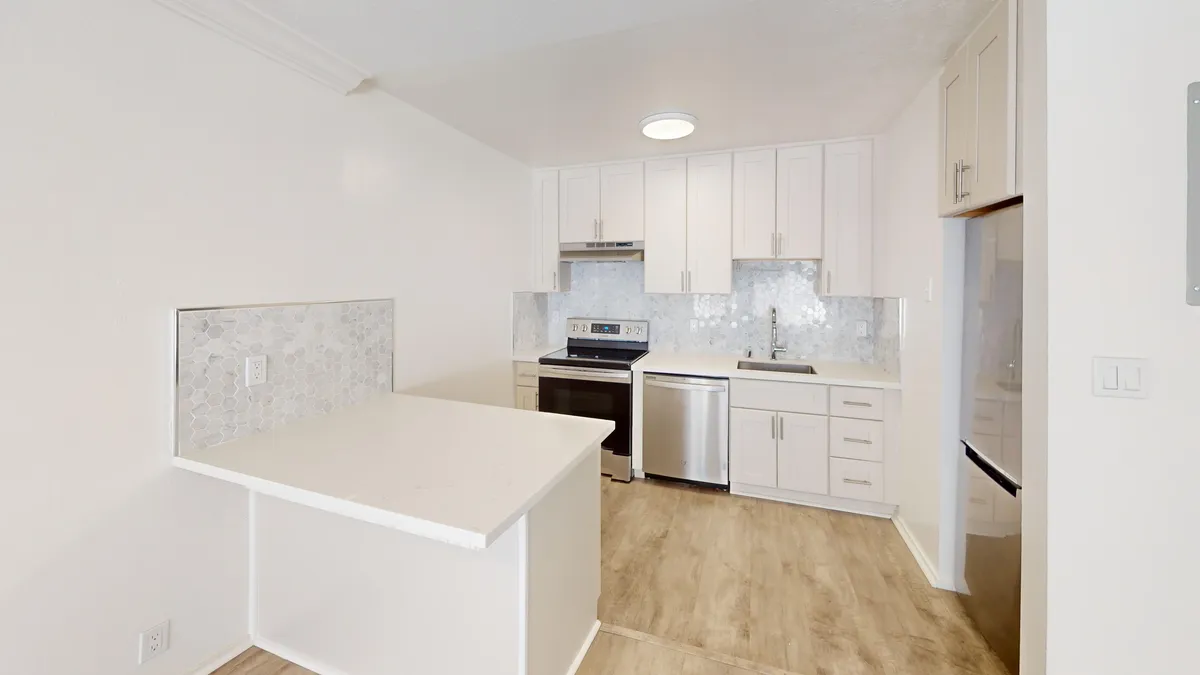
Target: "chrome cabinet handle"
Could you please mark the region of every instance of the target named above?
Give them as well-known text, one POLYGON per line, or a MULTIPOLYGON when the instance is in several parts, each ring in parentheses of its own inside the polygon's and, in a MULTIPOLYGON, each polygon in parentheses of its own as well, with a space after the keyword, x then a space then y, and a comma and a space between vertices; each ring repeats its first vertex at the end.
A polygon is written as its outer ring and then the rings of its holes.
POLYGON ((692 285, 691 284, 691 272, 689 269, 686 274, 687 283, 686 284, 687 288, 687 292, 691 292, 692 285))
POLYGON ((781 416, 779 419, 779 440, 784 440, 784 420, 781 416))
POLYGON ((777 257, 777 235, 773 234, 771 236, 772 240, 771 244, 772 248, 772 257, 777 257))
POLYGON ((874 407, 871 403, 866 402, 852 401, 848 401, 844 400, 842 403, 847 406, 862 407, 874 407))
POLYGON ((685 272, 681 270, 681 292, 686 292, 685 277, 685 272))
POLYGON ((783 242, 783 234, 778 232, 776 236, 777 240, 776 253, 776 257, 784 257, 783 242))
POLYGON ((535 409, 540 409, 540 390, 535 392, 535 409))
POLYGON ((773 440, 776 439, 776 433, 775 429, 776 417, 772 414, 771 421, 771 437, 773 440))
POLYGON ((869 486, 874 484, 870 481, 856 479, 843 478, 843 482, 849 484, 869 486))
POLYGON ((873 445, 873 441, 869 440, 846 437, 843 437, 843 441, 851 443, 861 444, 868 445, 873 445))
POLYGON ((593 221, 594 239, 599 240, 600 238, 600 232, 599 219, 594 219, 593 221))
POLYGON ((827 270, 826 275, 826 283, 825 292, 827 295, 831 293, 832 289, 832 272, 827 270))
POLYGON ((961 174, 960 167, 961 161, 956 161, 954 165, 954 177, 953 182, 954 200, 954 204, 960 203, 960 178, 961 174))
POLYGON ((971 170, 971 166, 965 164, 965 160, 960 161, 960 162, 960 168, 959 172, 960 176, 959 181, 959 190, 960 202, 965 202, 967 197, 972 193, 966 190, 966 172, 971 170))
POLYGON ((553 282, 552 280, 553 285, 552 290, 556 290, 558 289, 557 280, 557 273, 556 271, 552 273, 553 275, 553 282))

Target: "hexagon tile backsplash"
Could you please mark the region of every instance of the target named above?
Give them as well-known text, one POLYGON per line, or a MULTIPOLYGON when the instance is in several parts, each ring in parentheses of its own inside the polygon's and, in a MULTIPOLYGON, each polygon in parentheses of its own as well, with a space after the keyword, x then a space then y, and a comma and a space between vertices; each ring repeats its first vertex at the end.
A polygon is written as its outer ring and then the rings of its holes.
POLYGON ((178 311, 177 411, 177 451, 182 452, 200 449, 268 430, 302 418, 322 414, 392 391, 394 301, 381 300, 221 309, 187 310, 178 311), (244 373, 246 357, 259 354, 267 355, 267 382, 246 387, 244 373))
POLYGON ((651 350, 739 354, 750 348, 757 357, 765 354, 770 341, 770 307, 777 308, 780 341, 789 348, 785 357, 873 363, 898 374, 899 324, 900 304, 896 299, 824 297, 816 292, 817 266, 812 262, 735 262, 733 272, 733 293, 726 295, 696 295, 650 294, 643 293, 644 263, 574 263, 570 292, 549 294, 520 293, 514 300, 514 348, 529 349, 563 340, 568 317, 649 320, 651 350), (865 323, 868 335, 859 337, 857 330, 859 322, 865 323))

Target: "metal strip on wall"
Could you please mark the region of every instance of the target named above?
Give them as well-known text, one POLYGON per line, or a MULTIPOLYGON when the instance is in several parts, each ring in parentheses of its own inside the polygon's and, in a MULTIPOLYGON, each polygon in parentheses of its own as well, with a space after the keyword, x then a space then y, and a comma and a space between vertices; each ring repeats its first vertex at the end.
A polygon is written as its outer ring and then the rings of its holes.
POLYGON ((1187 206, 1187 301, 1189 305, 1200 306, 1200 82, 1189 84, 1187 101, 1188 109, 1188 135, 1187 139, 1188 171, 1187 183, 1188 187, 1187 206))

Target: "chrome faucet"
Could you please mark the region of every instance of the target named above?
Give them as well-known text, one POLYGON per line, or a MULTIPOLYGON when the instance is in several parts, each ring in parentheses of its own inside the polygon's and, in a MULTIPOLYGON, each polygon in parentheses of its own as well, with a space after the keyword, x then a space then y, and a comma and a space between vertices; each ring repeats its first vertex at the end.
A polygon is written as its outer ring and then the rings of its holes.
POLYGON ((778 344, 778 337, 777 314, 776 310, 773 306, 771 309, 771 333, 770 356, 770 360, 776 360, 779 353, 786 353, 787 349, 778 344))

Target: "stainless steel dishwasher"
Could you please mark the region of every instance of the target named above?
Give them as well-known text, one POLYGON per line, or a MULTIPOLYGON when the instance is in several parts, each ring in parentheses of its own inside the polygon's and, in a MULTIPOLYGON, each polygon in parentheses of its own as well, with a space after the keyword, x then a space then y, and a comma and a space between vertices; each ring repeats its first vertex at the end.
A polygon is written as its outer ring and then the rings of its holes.
POLYGON ((714 485, 727 488, 729 484, 728 457, 729 384, 727 379, 719 379, 646 374, 644 378, 643 403, 643 470, 645 475, 714 485))

